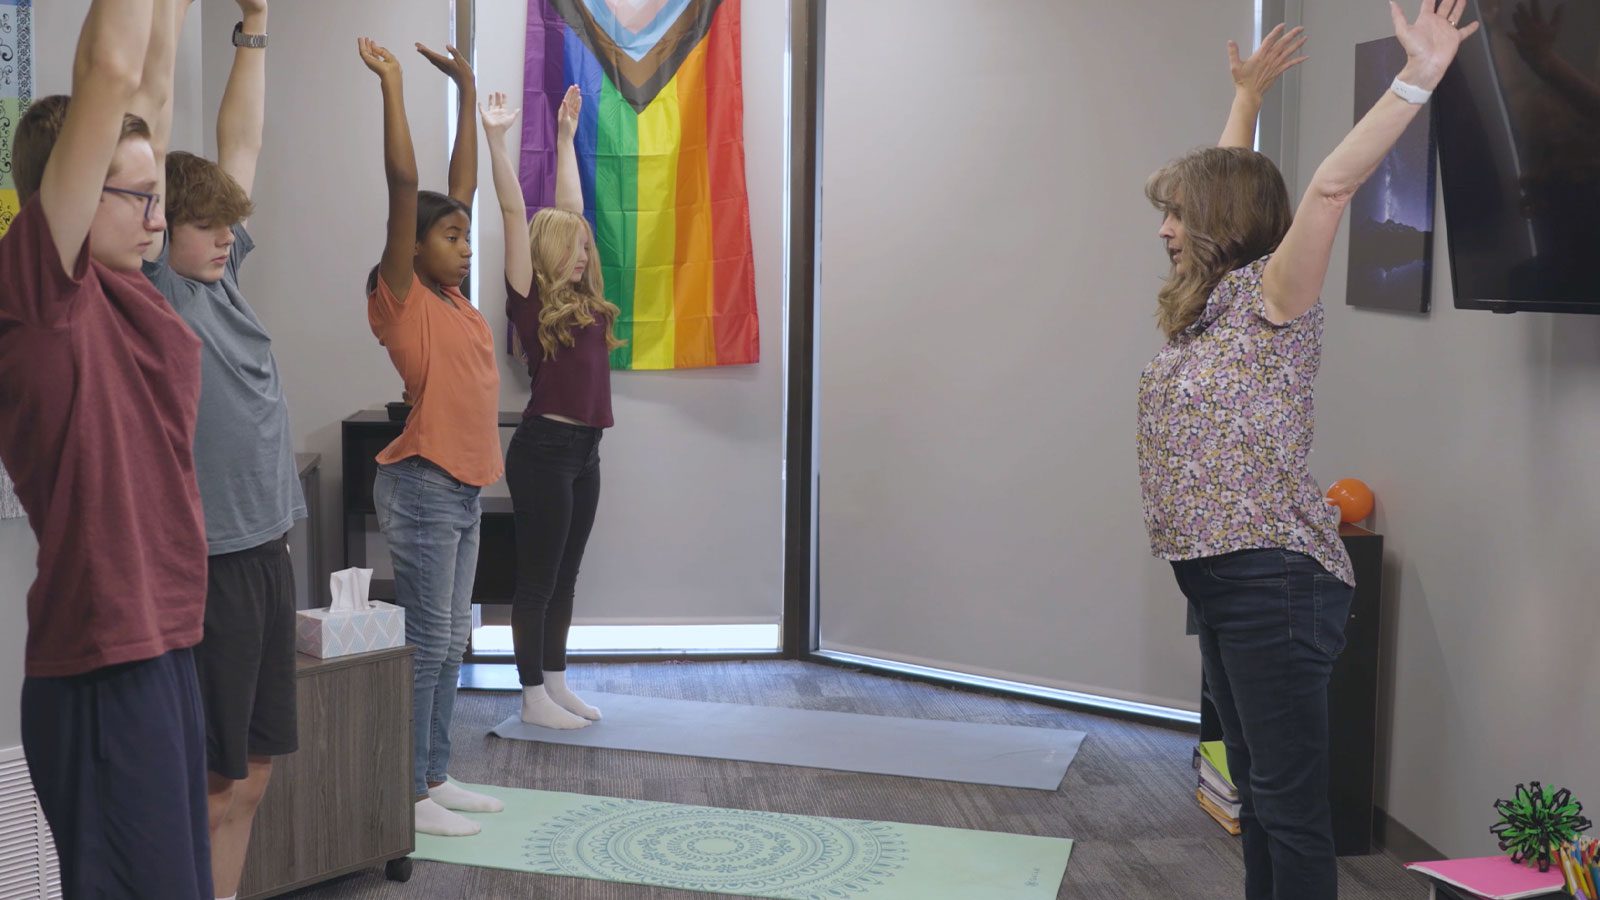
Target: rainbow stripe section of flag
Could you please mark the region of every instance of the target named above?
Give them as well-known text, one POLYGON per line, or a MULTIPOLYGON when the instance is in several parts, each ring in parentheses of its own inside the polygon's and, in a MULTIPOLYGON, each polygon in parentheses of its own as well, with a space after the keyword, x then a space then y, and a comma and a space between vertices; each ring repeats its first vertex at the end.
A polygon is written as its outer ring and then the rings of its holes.
POLYGON ((759 336, 744 159, 740 0, 528 0, 520 181, 531 212, 553 203, 555 190, 555 112, 567 87, 577 83, 585 98, 575 141, 587 216, 596 238, 608 298, 622 310, 615 333, 629 344, 611 353, 614 370, 658 370, 751 364, 759 360, 759 336))

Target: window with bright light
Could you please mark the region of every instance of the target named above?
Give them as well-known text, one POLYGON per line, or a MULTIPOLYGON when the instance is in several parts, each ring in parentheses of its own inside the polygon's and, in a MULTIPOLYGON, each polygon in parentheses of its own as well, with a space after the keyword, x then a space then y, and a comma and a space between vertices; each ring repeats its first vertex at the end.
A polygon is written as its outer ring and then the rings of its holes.
MULTIPOLYGON (((694 653, 769 652, 780 649, 781 633, 778 624, 686 624, 678 625, 574 625, 569 633, 568 650, 575 653, 642 653, 659 652, 694 653)), ((473 629, 472 646, 477 657, 509 655, 514 651, 510 625, 487 625, 473 629)))

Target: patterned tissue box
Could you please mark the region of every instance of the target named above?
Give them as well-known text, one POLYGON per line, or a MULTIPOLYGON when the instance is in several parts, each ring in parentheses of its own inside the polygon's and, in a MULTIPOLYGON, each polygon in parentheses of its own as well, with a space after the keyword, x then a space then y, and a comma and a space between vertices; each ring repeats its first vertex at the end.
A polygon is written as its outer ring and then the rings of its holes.
POLYGON ((404 609, 396 605, 372 600, 367 610, 337 611, 321 608, 297 611, 297 650, 317 658, 329 658, 402 646, 405 642, 404 609))

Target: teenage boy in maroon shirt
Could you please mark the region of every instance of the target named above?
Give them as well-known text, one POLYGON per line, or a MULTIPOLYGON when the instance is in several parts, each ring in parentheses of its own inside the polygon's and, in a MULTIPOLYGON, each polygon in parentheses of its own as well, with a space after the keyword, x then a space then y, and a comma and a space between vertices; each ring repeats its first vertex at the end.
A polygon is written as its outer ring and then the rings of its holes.
POLYGON ((162 232, 162 175, 149 142, 150 124, 129 112, 168 116, 177 25, 188 0, 93 0, 77 46, 72 96, 38 100, 19 124, 12 158, 22 209, 0 243, 0 452, 38 541, 37 576, 29 591, 22 734, 30 775, 56 842, 66 897, 211 898, 203 725, 191 649, 201 638, 207 549, 191 453, 200 382, 200 342, 141 273, 142 258, 162 232))

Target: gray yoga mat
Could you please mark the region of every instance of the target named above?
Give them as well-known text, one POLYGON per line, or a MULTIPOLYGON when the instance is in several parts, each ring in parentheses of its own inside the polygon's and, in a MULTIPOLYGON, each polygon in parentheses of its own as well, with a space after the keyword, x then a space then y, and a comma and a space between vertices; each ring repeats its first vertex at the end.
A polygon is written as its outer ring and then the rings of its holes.
POLYGON ((584 728, 566 731, 527 725, 515 714, 496 726, 491 733, 509 739, 790 765, 1045 790, 1057 789, 1085 737, 1084 732, 1021 726, 887 717, 848 713, 642 697, 587 692, 583 696, 603 712, 603 720, 584 728))

